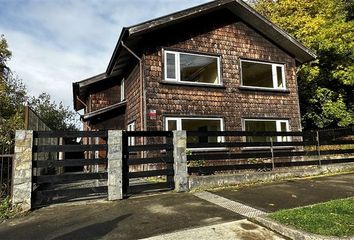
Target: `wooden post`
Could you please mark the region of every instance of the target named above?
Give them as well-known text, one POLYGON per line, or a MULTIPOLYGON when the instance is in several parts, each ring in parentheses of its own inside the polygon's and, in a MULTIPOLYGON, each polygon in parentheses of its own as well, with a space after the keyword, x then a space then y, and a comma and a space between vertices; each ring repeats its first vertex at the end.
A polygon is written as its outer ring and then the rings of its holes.
POLYGON ((271 136, 270 140, 270 144, 271 154, 272 167, 272 171, 275 169, 274 156, 273 142, 273 138, 271 136))
POLYGON ((319 132, 317 129, 316 134, 317 148, 316 146, 318 155, 319 166, 321 166, 321 158, 320 145, 320 141, 319 132))

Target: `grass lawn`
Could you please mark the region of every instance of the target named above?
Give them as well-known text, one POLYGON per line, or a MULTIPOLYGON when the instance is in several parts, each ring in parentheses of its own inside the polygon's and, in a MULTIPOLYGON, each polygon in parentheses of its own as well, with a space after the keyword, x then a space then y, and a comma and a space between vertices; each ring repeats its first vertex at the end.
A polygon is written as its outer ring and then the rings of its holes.
POLYGON ((307 232, 329 236, 345 237, 346 236, 354 236, 354 197, 344 199, 336 200, 307 207, 287 210, 282 210, 271 214, 270 217, 275 220, 286 225, 290 225, 307 232))

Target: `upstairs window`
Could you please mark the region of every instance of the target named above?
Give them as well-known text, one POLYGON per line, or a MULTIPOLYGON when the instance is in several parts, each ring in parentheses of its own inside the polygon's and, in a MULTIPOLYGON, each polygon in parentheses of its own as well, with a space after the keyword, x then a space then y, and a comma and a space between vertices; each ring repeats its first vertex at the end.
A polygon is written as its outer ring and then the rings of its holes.
POLYGON ((170 81, 189 83, 204 84, 221 85, 220 76, 220 57, 214 56, 196 54, 175 52, 173 51, 164 51, 164 72, 165 80, 170 81))
POLYGON ((279 89, 286 89, 285 78, 284 64, 278 64, 262 62, 253 61, 245 60, 241 60, 241 70, 242 86, 258 88, 279 89))
MULTIPOLYGON (((289 125, 288 120, 274 120, 254 119, 245 119, 244 122, 244 129, 245 131, 256 132, 285 132, 289 131, 289 125)), ((246 139, 247 142, 270 142, 270 136, 247 136, 246 139)), ((288 141, 289 136, 273 136, 273 142, 284 142, 288 141)))
POLYGON ((120 87, 120 91, 121 97, 120 95, 121 99, 119 100, 124 101, 125 99, 125 81, 123 78, 121 81, 120 87))

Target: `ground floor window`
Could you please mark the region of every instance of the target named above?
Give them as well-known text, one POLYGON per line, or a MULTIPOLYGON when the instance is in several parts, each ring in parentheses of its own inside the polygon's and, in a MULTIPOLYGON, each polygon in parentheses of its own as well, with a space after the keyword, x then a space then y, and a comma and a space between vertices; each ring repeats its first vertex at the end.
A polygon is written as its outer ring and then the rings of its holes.
MULTIPOLYGON (((275 120, 255 119, 244 119, 243 122, 243 129, 246 131, 259 131, 284 132, 289 131, 289 124, 288 120, 275 120)), ((271 137, 265 136, 247 136, 246 139, 247 142, 270 142, 271 137)), ((289 137, 285 136, 276 136, 271 138, 274 140, 272 141, 277 142, 281 142, 288 141, 289 137)))
MULTIPOLYGON (((165 129, 168 131, 178 130, 195 131, 224 131, 223 122, 223 118, 197 118, 177 117, 165 117, 165 129)), ((186 140, 190 143, 199 143, 218 142, 222 142, 224 138, 216 136, 202 136, 198 137, 190 137, 186 140)))
MULTIPOLYGON (((128 131, 135 131, 135 122, 136 121, 132 122, 129 124, 128 123, 127 130, 128 131)), ((134 146, 135 144, 135 137, 129 137, 128 140, 128 145, 130 146, 134 146)))

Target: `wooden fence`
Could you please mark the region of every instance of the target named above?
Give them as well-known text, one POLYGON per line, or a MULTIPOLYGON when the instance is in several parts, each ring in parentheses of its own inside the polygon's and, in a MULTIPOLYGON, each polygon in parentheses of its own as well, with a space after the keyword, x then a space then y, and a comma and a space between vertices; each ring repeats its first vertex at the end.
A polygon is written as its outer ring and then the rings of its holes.
MULTIPOLYGON (((34 131, 34 140, 45 139, 57 139, 60 144, 48 145, 42 145, 43 141, 33 141, 38 143, 33 146, 33 189, 34 203, 38 206, 56 202, 67 201, 73 199, 103 195, 107 195, 107 171, 106 167, 107 163, 107 131, 75 131, 71 132, 51 131, 34 131), (102 185, 94 180, 100 180, 105 182, 102 185), (54 153, 56 157, 54 159, 50 157, 54 153)), ((45 144, 51 141, 44 141, 45 144)))
POLYGON ((173 166, 174 161, 173 156, 173 145, 172 141, 173 135, 172 131, 148 131, 144 132, 140 131, 124 131, 123 136, 123 191, 128 194, 162 190, 170 190, 174 188, 174 184, 173 177, 174 173, 173 166), (131 142, 139 142, 139 145, 132 145, 131 142), (142 141, 135 141, 135 138, 145 139, 142 141))
POLYGON ((347 128, 343 129, 322 131, 292 132, 254 132, 234 131, 186 132, 189 139, 201 137, 218 137, 220 142, 191 142, 187 143, 187 147, 190 151, 187 155, 187 159, 189 163, 188 172, 191 174, 212 174, 221 171, 259 170, 264 171, 273 170, 277 168, 314 165, 323 165, 328 164, 354 162, 354 128, 347 128), (262 137, 267 141, 247 141, 247 137, 262 137))

